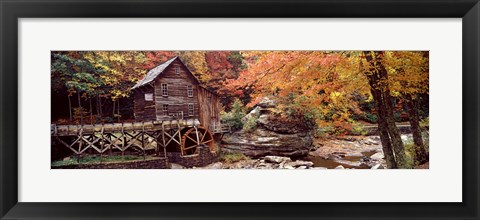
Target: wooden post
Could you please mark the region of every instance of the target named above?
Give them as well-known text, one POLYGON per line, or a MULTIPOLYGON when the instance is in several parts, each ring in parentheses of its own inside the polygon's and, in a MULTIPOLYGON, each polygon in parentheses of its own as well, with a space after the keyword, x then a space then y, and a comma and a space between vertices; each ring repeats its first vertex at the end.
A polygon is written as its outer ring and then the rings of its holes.
MULTIPOLYGON (((177 122, 178 134, 179 141, 178 142, 180 146, 180 149, 181 149, 182 141, 181 132, 180 124, 178 120, 177 122)), ((179 150, 182 152, 182 157, 183 155, 183 151, 181 150, 179 150)))
POLYGON ((122 152, 121 150, 122 162, 124 159, 125 148, 126 142, 126 136, 125 136, 123 123, 122 123, 121 127, 122 139, 123 137, 122 146, 122 152))
POLYGON ((166 146, 167 148, 165 140, 165 131, 166 133, 164 125, 162 122, 162 129, 161 131, 162 135, 162 139, 164 151, 165 155, 163 156, 167 157, 166 150, 166 146))
POLYGON ((100 158, 100 163, 104 162, 103 161, 104 143, 105 145, 104 131, 104 127, 102 123, 101 134, 101 144, 100 142, 101 147, 100 158))
POLYGON ((146 158, 145 145, 145 141, 144 139, 145 133, 144 122, 142 122, 142 142, 143 158, 145 162, 146 158))
POLYGON ((82 152, 81 152, 83 144, 83 138, 82 140, 83 134, 83 124, 81 128, 82 129, 80 129, 78 137, 80 138, 79 143, 79 145, 77 157, 77 163, 80 163, 80 159, 82 152))

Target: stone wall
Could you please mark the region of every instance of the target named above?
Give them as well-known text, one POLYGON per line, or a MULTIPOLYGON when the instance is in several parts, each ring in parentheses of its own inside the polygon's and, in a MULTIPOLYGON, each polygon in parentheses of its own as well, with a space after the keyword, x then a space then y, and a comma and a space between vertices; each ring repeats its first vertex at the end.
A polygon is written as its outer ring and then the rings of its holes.
POLYGON ((168 160, 171 163, 176 163, 186 167, 201 167, 216 162, 218 159, 217 155, 209 150, 208 146, 199 146, 198 149, 198 154, 196 154, 185 156, 181 156, 181 152, 167 152, 168 160))

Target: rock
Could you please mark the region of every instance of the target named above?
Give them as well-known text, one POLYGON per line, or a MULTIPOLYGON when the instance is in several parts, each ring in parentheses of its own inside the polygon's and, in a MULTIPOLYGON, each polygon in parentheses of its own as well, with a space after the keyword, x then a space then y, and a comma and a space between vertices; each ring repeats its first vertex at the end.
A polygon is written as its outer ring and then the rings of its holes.
POLYGON ((353 137, 349 136, 341 136, 337 137, 338 140, 342 140, 350 142, 355 142, 357 139, 353 137))
POLYGON ((332 155, 334 155, 340 158, 342 158, 346 156, 346 153, 344 152, 333 152, 332 155))
POLYGON ((268 155, 290 157, 302 157, 308 155, 313 142, 313 134, 312 129, 307 126, 305 122, 300 119, 292 118, 283 118, 275 113, 281 111, 276 108, 276 104, 274 100, 269 98, 264 98, 245 118, 251 117, 257 117, 256 126, 253 130, 240 130, 224 136, 222 140, 222 148, 227 151, 243 153, 245 155, 252 158, 256 158, 268 155))
POLYGON ((379 142, 374 140, 371 138, 366 138, 364 139, 359 141, 360 144, 367 145, 379 145, 379 142))
POLYGON ((345 155, 347 157, 362 157, 363 155, 363 153, 361 152, 351 152, 345 155))
POLYGON ((213 163, 208 165, 203 168, 207 169, 222 169, 223 167, 223 163, 221 162, 215 162, 217 163, 213 163))
POLYGON ((372 159, 370 157, 364 156, 360 159, 360 162, 370 162, 372 159))
POLYGON ((258 103, 257 106, 263 108, 272 108, 276 106, 276 102, 274 100, 267 97, 264 97, 266 98, 262 98, 264 99, 258 103))
POLYGON ((283 166, 283 169, 295 169, 293 166, 286 164, 283 166))
POLYGON ((329 155, 323 159, 332 160, 337 160, 342 158, 342 156, 340 155, 335 154, 331 154, 329 155))
POLYGON ((319 146, 311 144, 313 145, 311 146, 310 151, 313 151, 311 152, 315 151, 320 148, 319 146))
POLYGON ((185 167, 179 164, 174 163, 170 163, 170 168, 173 169, 185 169, 185 167))
POLYGON ((379 152, 376 153, 370 156, 371 159, 376 160, 382 160, 384 158, 384 154, 379 152))
POLYGON ((253 118, 257 119, 259 117, 260 113, 260 107, 256 106, 258 107, 256 107, 245 116, 241 119, 243 123, 245 123, 252 119, 253 118))
POLYGON ((298 161, 288 162, 287 164, 294 167, 300 167, 302 166, 307 167, 311 167, 315 164, 314 163, 310 161, 306 161, 296 160, 298 161))
POLYGON ((279 163, 291 161, 292 160, 288 157, 274 156, 265 156, 264 159, 266 162, 277 163, 279 163))
POLYGON ((380 164, 381 163, 377 164, 370 168, 373 169, 386 169, 380 164))
POLYGON ((335 169, 345 169, 342 165, 338 165, 340 166, 335 167, 335 169))
POLYGON ((67 157, 63 158, 63 161, 67 161, 71 159, 70 157, 67 157))
POLYGON ((322 170, 327 169, 329 168, 323 167, 313 167, 309 169, 321 169, 322 170))

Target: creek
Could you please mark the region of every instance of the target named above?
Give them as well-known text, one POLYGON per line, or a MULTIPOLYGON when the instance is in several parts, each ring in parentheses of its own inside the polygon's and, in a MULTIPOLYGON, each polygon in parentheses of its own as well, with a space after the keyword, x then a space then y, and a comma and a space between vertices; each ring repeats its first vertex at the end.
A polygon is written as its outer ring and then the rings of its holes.
POLYGON ((370 167, 363 163, 362 162, 362 158, 368 157, 367 158, 376 153, 376 151, 368 151, 366 152, 361 152, 362 155, 356 156, 347 156, 341 157, 337 159, 327 159, 321 156, 314 156, 310 155, 305 158, 304 160, 310 161, 314 163, 314 167, 322 167, 330 169, 334 169, 340 165, 344 167, 344 168, 363 169, 370 169, 370 167))

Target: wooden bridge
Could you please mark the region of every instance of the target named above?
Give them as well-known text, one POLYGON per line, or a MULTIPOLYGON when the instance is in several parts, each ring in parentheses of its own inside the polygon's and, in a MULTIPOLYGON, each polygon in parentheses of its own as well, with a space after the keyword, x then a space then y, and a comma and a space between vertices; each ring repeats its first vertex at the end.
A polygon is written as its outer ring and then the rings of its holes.
POLYGON ((121 152, 122 157, 127 150, 134 150, 142 152, 145 157, 147 150, 154 150, 158 156, 166 157, 168 151, 180 152, 182 156, 195 154, 197 146, 202 145, 207 145, 211 151, 215 151, 215 136, 221 137, 224 133, 230 132, 230 127, 225 125, 212 125, 207 128, 200 126, 199 120, 186 120, 155 121, 141 122, 117 123, 86 125, 51 125, 51 136, 78 156, 80 156, 87 151, 94 152, 102 154, 108 151, 116 150, 121 152))

